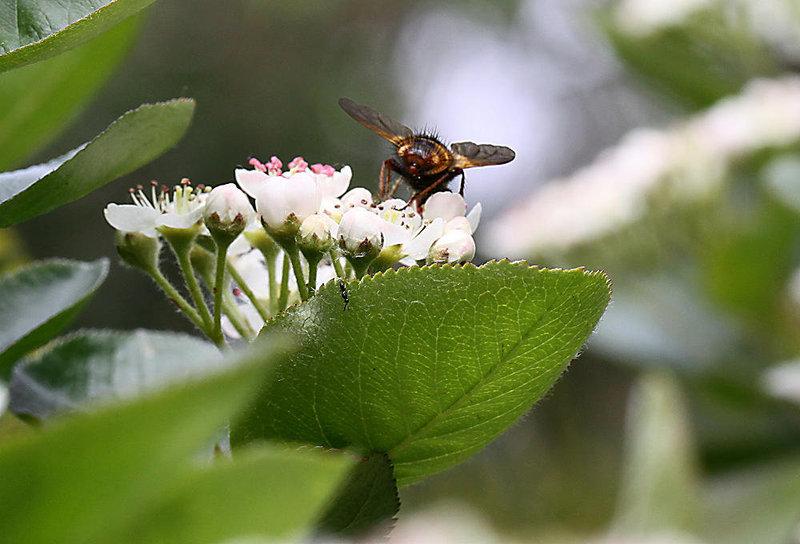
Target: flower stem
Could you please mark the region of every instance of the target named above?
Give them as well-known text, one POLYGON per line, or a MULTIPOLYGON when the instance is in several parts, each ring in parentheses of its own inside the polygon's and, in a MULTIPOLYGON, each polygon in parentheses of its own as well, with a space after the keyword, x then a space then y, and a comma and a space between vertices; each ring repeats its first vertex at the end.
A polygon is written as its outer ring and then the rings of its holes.
POLYGON ((227 259, 227 251, 230 244, 222 243, 217 239, 216 269, 215 267, 215 280, 213 288, 214 298, 212 340, 219 345, 224 343, 224 339, 221 329, 222 303, 223 294, 225 290, 225 275, 227 259))
POLYGON ((223 309, 225 314, 228 318, 233 326, 239 334, 249 342, 255 337, 255 333, 239 310, 237 305, 230 293, 226 291, 224 294, 223 303, 223 309))
POLYGON ((188 301, 184 298, 158 269, 154 268, 146 271, 172 302, 202 331, 206 333, 207 329, 196 309, 190 305, 188 301))
POLYGON ((301 297, 301 300, 306 301, 309 297, 309 292, 303 274, 299 251, 296 246, 286 251, 290 259, 292 267, 301 297))
POLYGON ((320 256, 316 258, 310 258, 306 257, 309 267, 308 277, 307 284, 309 296, 313 296, 316 292, 317 272, 319 263, 321 259, 321 254, 317 254, 320 256))
POLYGON ((330 256, 337 277, 342 278, 346 278, 346 274, 339 258, 335 251, 331 251, 330 256))
POLYGON ((269 286, 269 308, 271 313, 274 314, 278 312, 279 282, 278 282, 276 266, 276 255, 273 253, 269 255, 263 253, 264 255, 268 274, 269 286))
MULTIPOLYGON (((270 317, 270 312, 264 306, 261 300, 257 298, 255 294, 232 264, 228 262, 228 270, 231 276, 241 290, 253 304, 261 318, 266 322, 270 317)), ((277 283, 276 285, 276 291, 277 289, 277 283)))
POLYGON ((212 322, 211 314, 206 303, 200 286, 194 273, 194 270, 190 258, 189 247, 183 248, 172 245, 174 250, 185 281, 191 295, 194 303, 205 325, 205 331, 207 335, 211 332, 212 322))
POLYGON ((283 262, 281 284, 279 300, 278 301, 278 311, 283 311, 287 306, 289 291, 289 281, 290 263, 288 258, 284 258, 283 262))

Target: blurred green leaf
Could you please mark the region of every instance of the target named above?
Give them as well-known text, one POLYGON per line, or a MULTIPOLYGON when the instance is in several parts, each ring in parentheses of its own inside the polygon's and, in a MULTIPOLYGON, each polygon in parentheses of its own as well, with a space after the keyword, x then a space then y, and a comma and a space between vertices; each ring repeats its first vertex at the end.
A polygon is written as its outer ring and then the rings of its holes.
POLYGON ((257 353, 250 352, 233 369, 184 385, 46 427, 42 432, 5 443, 0 450, 0 509, 3 513, 2 542, 31 544, 112 543, 114 532, 150 508, 163 489, 171 485, 178 471, 203 444, 211 440, 228 418, 251 399, 254 387, 263 377, 270 365, 265 364, 271 352, 262 344, 257 353))
POLYGON ((580 270, 547 270, 505 261, 473 266, 411 268, 388 272, 348 284, 349 306, 346 311, 338 285, 329 283, 312 299, 278 316, 263 329, 295 332, 302 342, 302 349, 277 370, 275 379, 263 385, 258 401, 232 430, 232 441, 239 444, 260 439, 280 439, 337 448, 355 446, 367 453, 388 452, 400 485, 406 485, 465 460, 507 429, 545 394, 580 349, 609 302, 608 278, 602 273, 580 270))
POLYGON ((13 363, 30 351, 44 344, 60 333, 74 318, 88 299, 102 283, 108 273, 108 259, 101 259, 90 263, 62 260, 41 261, 19 269, 0 278, 0 377, 7 376, 13 363))
POLYGON ((10 394, 10 410, 17 414, 42 420, 67 410, 83 410, 93 402, 133 397, 224 365, 220 352, 213 344, 192 336, 155 331, 137 330, 128 332, 100 331, 83 331, 55 340, 15 367, 9 384, 10 394))
POLYGON ((67 0, 14 0, 0 4, 0 72, 29 63, 40 61, 72 48, 88 40, 152 3, 153 0, 67 0))
POLYGON ((50 60, 0 74, 0 171, 17 165, 56 136, 71 121, 112 74, 130 49, 140 26, 140 18, 132 18, 106 32, 84 45, 50 60))
POLYGON ((175 99, 167 102, 143 105, 123 115, 92 141, 84 146, 46 164, 0 174, 0 227, 9 226, 42 214, 80 198, 113 180, 134 170, 158 157, 174 145, 188 128, 194 109, 194 101, 190 99, 175 99))
POLYGON ((694 447, 688 416, 678 385, 674 378, 665 373, 650 373, 643 376, 632 393, 628 411, 626 456, 617 513, 613 526, 614 531, 623 534, 644 535, 651 534, 689 532, 696 528, 699 515, 699 486, 694 447))
POLYGON ((108 540, 116 544, 161 544, 211 544, 234 538, 257 535, 281 541, 307 532, 354 460, 351 456, 338 452, 293 449, 265 445, 238 452, 233 461, 221 459, 208 469, 194 471, 182 479, 121 531, 119 536, 108 540))
POLYGON ((797 528, 800 518, 800 459, 792 458, 729 473, 713 482, 709 499, 709 517, 703 528, 703 534, 709 542, 724 542, 728 544, 787 544, 796 541, 797 528))
POLYGON ((612 46, 622 60, 656 88, 692 109, 703 109, 723 97, 738 92, 745 82, 754 77, 776 75, 779 71, 763 44, 743 27, 737 27, 731 24, 735 19, 717 5, 706 11, 700 11, 689 17, 680 25, 668 26, 643 35, 630 34, 617 26, 610 11, 601 12, 598 19, 612 46))
POLYGON ((391 463, 386 454, 375 454, 361 461, 351 473, 345 483, 332 500, 332 504, 322 517, 318 525, 318 531, 324 535, 334 535, 360 539, 370 536, 380 537, 389 530, 400 507, 400 502, 391 463))

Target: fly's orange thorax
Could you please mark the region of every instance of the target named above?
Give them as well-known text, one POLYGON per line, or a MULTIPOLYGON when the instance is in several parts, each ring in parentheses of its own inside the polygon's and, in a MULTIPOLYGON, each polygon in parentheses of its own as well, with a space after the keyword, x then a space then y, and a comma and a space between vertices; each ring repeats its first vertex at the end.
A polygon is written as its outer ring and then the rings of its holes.
POLYGON ((427 176, 441 173, 449 169, 453 161, 453 157, 449 150, 440 142, 433 138, 425 136, 413 136, 402 141, 397 148, 397 155, 409 175, 414 176, 427 176))

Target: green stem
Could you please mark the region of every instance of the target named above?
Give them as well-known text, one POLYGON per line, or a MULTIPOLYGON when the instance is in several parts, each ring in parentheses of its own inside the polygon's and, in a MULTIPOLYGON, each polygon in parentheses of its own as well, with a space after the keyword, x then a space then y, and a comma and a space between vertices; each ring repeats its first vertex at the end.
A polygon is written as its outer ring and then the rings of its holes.
POLYGON ((255 333, 249 325, 244 317, 239 310, 237 305, 229 292, 225 292, 223 300, 223 304, 224 312, 238 333, 249 342, 255 337, 255 333))
POLYGON ((283 311, 287 306, 289 291, 289 280, 290 264, 289 259, 285 257, 283 260, 282 274, 280 292, 278 303, 278 311, 283 311))
POLYGON ((278 313, 279 282, 278 281, 276 267, 276 253, 269 254, 262 252, 264 255, 268 274, 269 286, 269 307, 272 314, 278 313))
POLYGON ((180 310, 203 332, 207 334, 207 329, 196 309, 189 304, 188 302, 163 275, 158 269, 144 270, 153 278, 156 283, 173 303, 177 305, 180 310))
POLYGON ((335 251, 331 251, 330 256, 337 277, 342 278, 346 278, 345 272, 340 260, 338 256, 335 251))
POLYGON ((214 297, 214 312, 213 319, 212 340, 218 345, 225 344, 221 329, 222 303, 223 294, 225 290, 225 274, 227 259, 227 251, 230 244, 221 243, 217 241, 216 267, 215 270, 215 280, 213 289, 214 297))
MULTIPOLYGON (((257 298, 255 294, 246 283, 233 264, 229 263, 228 270, 231 276, 241 290, 248 298, 252 303, 263 320, 266 321, 270 318, 270 313, 264 306, 261 300, 257 298)), ((276 285, 276 291, 277 289, 277 283, 276 285)))
POLYGON ((321 259, 321 254, 318 254, 320 257, 308 259, 310 258, 306 257, 306 259, 309 265, 308 279, 307 283, 309 296, 313 296, 316 292, 317 272, 320 259, 321 259))
POLYGON ((301 296, 301 300, 306 301, 309 297, 309 292, 303 274, 299 250, 295 247, 290 249, 292 250, 287 252, 288 256, 289 256, 294 273, 299 292, 301 296))
POLYGON ((194 271, 190 258, 190 252, 188 246, 184 248, 173 245, 173 249, 175 253, 185 281, 195 305, 205 325, 205 330, 208 335, 212 326, 212 317, 204 298, 202 291, 195 275, 194 271))

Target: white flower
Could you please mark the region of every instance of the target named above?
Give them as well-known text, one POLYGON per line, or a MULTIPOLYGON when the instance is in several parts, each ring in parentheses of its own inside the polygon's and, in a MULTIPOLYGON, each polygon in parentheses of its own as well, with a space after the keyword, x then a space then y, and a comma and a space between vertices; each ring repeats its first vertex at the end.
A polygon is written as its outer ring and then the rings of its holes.
POLYGON ((741 94, 721 100, 708 110, 666 130, 636 130, 627 135, 618 146, 599 155, 594 163, 565 178, 549 182, 530 198, 517 205, 492 225, 490 240, 496 251, 511 256, 528 256, 562 252, 618 231, 647 216, 653 201, 657 199, 660 207, 705 201, 718 192, 729 168, 738 160, 766 148, 790 146, 800 140, 800 77, 788 76, 774 80, 757 80, 748 84, 741 94))
POLYGON ((158 187, 156 182, 151 182, 151 193, 149 199, 141 186, 129 191, 134 204, 108 204, 104 211, 104 215, 108 223, 117 230, 124 232, 138 232, 153 238, 158 237, 158 229, 165 227, 173 229, 189 229, 198 227, 203 214, 208 188, 201 185, 195 190, 186 178, 185 179, 171 191, 165 186, 158 187))
POLYGON ((436 218, 431 221, 423 221, 422 217, 412 208, 408 206, 406 201, 399 199, 390 199, 373 208, 381 222, 381 228, 384 242, 382 251, 379 257, 382 266, 387 267, 399 261, 407 265, 415 264, 419 260, 425 259, 429 249, 435 240, 444 233, 445 221, 441 218, 436 218))
POLYGON ((457 263, 468 262, 474 257, 476 249, 475 243, 471 234, 459 229, 454 229, 447 232, 438 239, 431 247, 427 259, 428 263, 438 264, 457 263))
POLYGON ((648 34, 660 28, 678 24, 688 16, 713 4, 713 0, 623 0, 617 6, 615 12, 617 23, 627 32, 638 35, 648 34))
POLYGON ((339 224, 338 235, 339 245, 347 256, 357 258, 379 252, 383 246, 382 222, 377 215, 362 207, 356 207, 347 211, 343 216, 339 224))
POLYGON ((340 171, 336 171, 332 166, 328 165, 315 164, 310 167, 312 172, 316 177, 323 198, 335 198, 341 196, 348 189, 352 176, 352 169, 348 166, 344 166, 340 171))
POLYGON ((426 219, 441 218, 446 222, 445 231, 456 229, 464 230, 470 234, 474 233, 479 225, 482 208, 480 203, 476 204, 470 212, 465 216, 467 206, 462 196, 456 193, 446 192, 438 192, 433 195, 427 200, 423 206, 423 215, 426 219))
POLYGON ((316 180, 313 174, 305 172, 295 174, 288 178, 273 176, 260 186, 255 192, 256 207, 264 223, 271 229, 281 229, 288 221, 296 222, 295 232, 305 218, 317 212, 321 203, 321 194, 316 180))
POLYGON ((763 375, 762 380, 763 387, 770 395, 800 404, 800 361, 794 360, 775 365, 768 369, 763 375))
POLYGON ((204 218, 208 226, 209 221, 217 227, 223 227, 235 226, 242 231, 254 222, 256 214, 252 207, 248 198, 234 183, 228 183, 214 188, 208 195, 203 213, 204 218))

